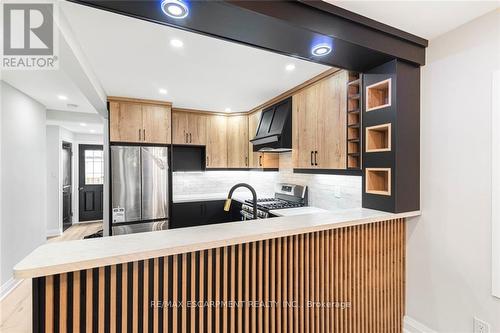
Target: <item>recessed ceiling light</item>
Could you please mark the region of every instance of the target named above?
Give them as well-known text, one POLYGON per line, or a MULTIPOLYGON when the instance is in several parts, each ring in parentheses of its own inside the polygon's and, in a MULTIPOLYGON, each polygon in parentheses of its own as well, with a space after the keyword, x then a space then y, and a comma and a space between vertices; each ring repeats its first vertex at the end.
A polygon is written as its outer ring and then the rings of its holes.
POLYGON ((95 131, 96 130, 92 129, 91 128, 90 133, 95 133, 95 131))
POLYGON ((180 40, 176 39, 172 39, 170 42, 171 46, 178 48, 182 47, 183 46, 183 42, 180 40))
POLYGON ((167 90, 162 88, 160 88, 159 91, 160 94, 167 94, 167 90))
POLYGON ((321 44, 316 45, 312 48, 311 53, 315 56, 322 56, 326 55, 330 53, 332 49, 330 45, 325 43, 323 43, 321 44))
POLYGON ((225 107, 225 112, 229 113, 230 111, 231 113, 231 108, 227 107, 226 109, 225 107))
POLYGON ((85 123, 80 123, 80 126, 85 127, 88 125, 85 123))
POLYGON ((290 64, 286 65, 285 69, 288 71, 293 71, 295 69, 295 65, 293 64, 290 64))
POLYGON ((163 0, 161 3, 161 8, 164 13, 171 18, 180 19, 187 17, 189 13, 189 9, 187 5, 183 1, 179 0, 163 0))
POLYGON ((59 98, 57 99, 63 100, 67 100, 68 99, 67 96, 61 95, 56 96, 59 98))

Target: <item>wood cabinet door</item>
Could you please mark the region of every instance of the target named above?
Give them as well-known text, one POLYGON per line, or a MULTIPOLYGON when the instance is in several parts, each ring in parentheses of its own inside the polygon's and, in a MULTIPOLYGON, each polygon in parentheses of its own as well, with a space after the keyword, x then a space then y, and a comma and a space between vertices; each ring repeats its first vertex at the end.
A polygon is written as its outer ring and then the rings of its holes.
POLYGON ((110 142, 143 142, 142 135, 142 126, 143 122, 142 115, 142 108, 141 104, 136 103, 120 102, 110 101, 110 142))
MULTIPOLYGON (((256 133, 260 118, 261 114, 261 110, 253 113, 248 116, 248 139, 250 140, 254 138, 256 133)), ((250 168, 261 168, 262 154, 261 152, 253 152, 253 145, 249 140, 248 145, 248 163, 250 168)))
POLYGON ((318 153, 316 157, 318 168, 327 169, 346 169, 346 129, 347 95, 346 91, 347 87, 348 71, 342 71, 320 82, 317 86, 318 89, 317 94, 318 109, 317 118, 317 149, 318 153))
POLYGON ((275 153, 262 153, 261 163, 261 167, 266 168, 279 168, 279 154, 275 153))
POLYGON ((187 112, 187 119, 188 127, 187 131, 188 135, 188 144, 199 145, 206 145, 206 120, 207 116, 195 113, 191 113, 187 112))
POLYGON ((227 117, 216 115, 208 115, 206 122, 207 139, 206 146, 206 164, 207 168, 227 168, 227 117))
POLYGON ((248 167, 248 120, 247 116, 229 116, 227 120, 227 126, 228 130, 227 141, 228 168, 244 168, 248 167))
POLYGON ((313 85, 292 96, 292 114, 293 120, 292 124, 293 128, 292 141, 293 151, 292 149, 293 168, 316 168, 314 161, 314 153, 317 149, 316 144, 318 116, 317 115, 317 108, 319 107, 318 98, 319 92, 317 85, 313 85))
POLYGON ((162 105, 144 104, 142 108, 143 115, 144 141, 148 143, 152 143, 169 144, 171 141, 171 126, 170 122, 171 116, 171 106, 162 105))
POLYGON ((173 110, 172 113, 172 144, 188 144, 188 117, 187 112, 182 112, 173 110))

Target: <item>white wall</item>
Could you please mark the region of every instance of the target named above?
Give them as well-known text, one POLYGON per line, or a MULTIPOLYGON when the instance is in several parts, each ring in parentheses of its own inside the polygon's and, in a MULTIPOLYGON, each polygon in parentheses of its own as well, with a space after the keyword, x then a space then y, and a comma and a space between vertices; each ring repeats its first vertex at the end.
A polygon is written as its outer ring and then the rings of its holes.
MULTIPOLYGON (((281 153, 280 158, 280 167, 279 172, 245 171, 224 171, 192 172, 176 172, 173 176, 173 195, 223 193, 227 193, 234 184, 241 182, 249 183, 255 188, 259 196, 272 196, 274 192, 274 185, 279 182, 287 182, 308 186, 309 200, 309 205, 325 209, 344 209, 361 207, 361 176, 322 175, 304 174, 293 173, 291 153, 281 153)), ((241 188, 241 193, 247 190, 241 188)))
POLYGON ((46 127, 46 159, 47 163, 46 170, 47 178, 46 201, 46 232, 47 236, 54 236, 59 235, 62 231, 62 208, 60 199, 62 191, 61 190, 61 177, 62 173, 61 166, 61 128, 58 126, 50 125, 46 127))
POLYGON ((427 52, 427 64, 422 71, 421 160, 421 202, 422 216, 409 222, 407 233, 407 315, 439 332, 472 332, 473 315, 490 322, 492 332, 500 332, 500 300, 491 295, 491 259, 492 255, 491 228, 491 130, 492 73, 500 67, 500 11, 497 10, 458 28, 430 42, 427 52))
POLYGON ((38 246, 45 242, 45 213, 46 177, 45 146, 45 107, 26 95, 2 81, 1 86, 2 97, 1 112, 1 151, 1 237, 1 249, 0 254, 1 262, 0 285, 8 284, 12 276, 12 268, 19 261, 38 246))
POLYGON ((102 135, 78 133, 72 132, 60 126, 54 125, 47 125, 46 148, 47 159, 47 236, 56 236, 62 234, 62 179, 63 175, 62 164, 62 143, 67 142, 71 143, 73 152, 72 161, 72 181, 73 185, 72 192, 72 204, 73 216, 72 223, 79 223, 79 207, 78 174, 79 170, 78 163, 78 144, 102 144, 102 135))
POLYGON ((67 142, 71 143, 73 152, 72 161, 72 181, 73 185, 72 192, 72 204, 73 216, 72 223, 79 223, 79 182, 78 174, 79 170, 78 163, 78 144, 102 144, 103 139, 102 135, 93 134, 77 133, 72 132, 58 125, 47 125, 47 138, 46 142, 47 160, 47 236, 54 236, 62 234, 62 179, 63 175, 62 168, 62 143, 67 142))
POLYGON ((356 176, 333 175, 319 174, 309 174, 293 173, 292 157, 290 153, 282 153, 280 156, 280 164, 279 181, 308 186, 309 200, 309 205, 325 209, 342 209, 357 208, 361 207, 362 185, 362 176, 356 176))

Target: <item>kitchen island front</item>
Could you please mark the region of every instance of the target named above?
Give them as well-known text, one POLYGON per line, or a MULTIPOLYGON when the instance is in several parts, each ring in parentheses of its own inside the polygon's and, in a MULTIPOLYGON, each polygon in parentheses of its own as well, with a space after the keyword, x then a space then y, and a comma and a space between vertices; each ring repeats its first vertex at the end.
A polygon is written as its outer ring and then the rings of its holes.
POLYGON ((46 244, 38 248, 15 266, 15 277, 20 278, 33 278, 33 332, 40 332, 93 330, 107 332, 145 331, 158 332, 249 332, 274 331, 305 332, 329 331, 342 332, 390 331, 401 332, 404 311, 405 249, 405 219, 421 213, 415 212, 396 214, 361 208, 250 221, 235 222, 179 229, 46 244))

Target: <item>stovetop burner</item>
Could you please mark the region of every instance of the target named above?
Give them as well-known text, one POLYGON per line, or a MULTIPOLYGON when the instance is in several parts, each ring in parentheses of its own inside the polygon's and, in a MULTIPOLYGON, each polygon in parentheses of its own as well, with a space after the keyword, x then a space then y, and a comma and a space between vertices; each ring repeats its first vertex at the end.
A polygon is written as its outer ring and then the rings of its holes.
MULTIPOLYGON (((275 198, 262 198, 257 200, 257 205, 259 209, 271 210, 275 209, 294 208, 298 207, 302 207, 305 205, 302 203, 297 203, 284 200, 275 198)), ((244 202, 251 205, 252 204, 252 200, 247 200, 244 202)))
MULTIPOLYGON (((307 206, 307 187, 305 186, 283 183, 278 183, 275 188, 275 197, 259 198, 257 200, 257 215, 259 219, 270 217, 269 211, 280 209, 302 207, 307 206)), ((243 220, 253 219, 253 204, 252 200, 246 200, 242 207, 241 214, 243 220)))

